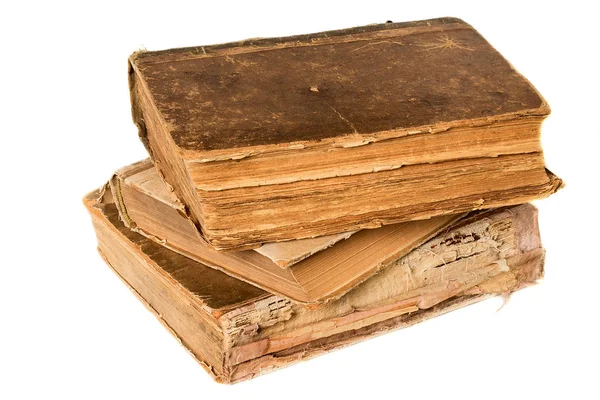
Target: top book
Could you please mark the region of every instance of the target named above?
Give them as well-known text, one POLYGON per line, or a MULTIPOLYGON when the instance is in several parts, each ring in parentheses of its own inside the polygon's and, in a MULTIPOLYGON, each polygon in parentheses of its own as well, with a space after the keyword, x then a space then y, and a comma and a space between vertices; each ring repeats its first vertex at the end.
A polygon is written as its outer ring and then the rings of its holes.
POLYGON ((159 173, 181 201, 204 238, 217 249, 246 249, 265 243, 338 233, 437 215, 525 202, 548 195, 560 187, 560 180, 545 171, 539 138, 541 122, 550 109, 532 85, 469 25, 455 17, 404 23, 389 23, 285 38, 253 39, 233 43, 151 52, 136 52, 130 58, 130 86, 134 121, 159 173))

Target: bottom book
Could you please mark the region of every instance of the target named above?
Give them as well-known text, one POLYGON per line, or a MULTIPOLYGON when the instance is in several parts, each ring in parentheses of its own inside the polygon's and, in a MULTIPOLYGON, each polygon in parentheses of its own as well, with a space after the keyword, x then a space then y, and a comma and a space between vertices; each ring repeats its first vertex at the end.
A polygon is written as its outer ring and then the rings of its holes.
POLYGON ((90 213, 97 236, 99 252, 113 270, 159 320, 218 382, 231 383, 242 381, 273 370, 391 330, 405 327, 495 295, 506 295, 537 280, 543 273, 544 252, 540 241, 535 207, 528 204, 483 212, 465 218, 448 230, 415 249, 338 299, 312 309, 264 291, 170 250, 130 230, 119 220, 118 211, 109 188, 105 187, 87 195, 84 201, 90 213))

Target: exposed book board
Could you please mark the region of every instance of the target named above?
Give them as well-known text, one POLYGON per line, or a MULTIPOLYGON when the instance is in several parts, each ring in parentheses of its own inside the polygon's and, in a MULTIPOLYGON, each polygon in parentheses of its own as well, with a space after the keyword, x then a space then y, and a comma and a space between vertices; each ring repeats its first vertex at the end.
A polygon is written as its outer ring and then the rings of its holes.
MULTIPOLYGON (((127 226, 162 245, 198 261, 274 293, 302 303, 320 303, 337 298, 378 271, 392 264, 413 249, 460 219, 465 214, 458 214, 436 217, 421 221, 409 221, 376 229, 360 231, 340 242, 334 242, 345 236, 339 235, 326 239, 314 238, 320 245, 310 250, 303 246, 305 257, 295 259, 282 266, 260 253, 260 249, 232 252, 215 251, 200 238, 194 225, 182 211, 180 204, 172 197, 150 162, 141 162, 119 169, 110 181, 110 187, 116 198, 121 218, 127 226), (324 249, 323 243, 332 245, 328 249, 324 249)), ((294 247, 295 241, 269 244, 271 254, 283 254, 281 247, 294 247)))
POLYGON ((241 381, 272 370, 387 331, 411 325, 492 295, 507 294, 542 277, 544 252, 539 239, 536 210, 533 206, 525 205, 485 213, 469 220, 452 230, 430 240, 339 299, 315 309, 310 309, 259 289, 176 253, 132 231, 121 223, 109 189, 91 192, 84 200, 97 233, 100 253, 111 267, 163 324, 217 381, 229 383, 241 381))
POLYGON ((415 219, 521 203, 547 196, 561 187, 561 181, 546 171, 540 141, 540 126, 550 109, 534 87, 467 23, 451 17, 425 21, 383 24, 286 38, 256 39, 219 45, 136 53, 130 57, 130 84, 133 118, 158 170, 206 240, 216 249, 235 250, 252 248, 267 243, 355 231, 415 219))

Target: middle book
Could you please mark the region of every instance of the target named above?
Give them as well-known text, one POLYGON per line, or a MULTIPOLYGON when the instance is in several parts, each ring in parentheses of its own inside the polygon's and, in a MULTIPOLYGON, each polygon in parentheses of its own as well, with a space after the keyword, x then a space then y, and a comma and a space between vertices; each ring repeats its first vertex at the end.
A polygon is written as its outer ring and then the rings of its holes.
POLYGON ((168 248, 268 291, 288 298, 299 303, 316 304, 336 299, 383 268, 392 264, 418 246, 459 222, 466 214, 446 215, 425 220, 413 221, 390 225, 380 228, 307 239, 268 244, 253 250, 226 252, 213 250, 199 234, 192 221, 188 218, 182 205, 164 184, 150 160, 145 160, 117 170, 110 182, 112 191, 115 195, 121 218, 128 227, 168 248))

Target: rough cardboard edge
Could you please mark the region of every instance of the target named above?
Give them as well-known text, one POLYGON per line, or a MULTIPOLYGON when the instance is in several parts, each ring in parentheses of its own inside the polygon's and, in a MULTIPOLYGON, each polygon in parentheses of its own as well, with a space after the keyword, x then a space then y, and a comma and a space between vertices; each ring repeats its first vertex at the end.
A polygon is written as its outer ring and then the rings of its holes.
MULTIPOLYGON (((349 232, 344 232, 339 234, 325 235, 330 237, 328 240, 323 242, 318 246, 313 247, 312 249, 292 258, 279 258, 265 247, 269 247, 274 243, 265 243, 261 246, 253 250, 257 251, 260 254, 270 259, 280 267, 286 269, 308 258, 313 255, 325 250, 344 240, 347 240, 350 236, 359 231, 353 231, 349 232)), ((277 243, 289 243, 293 241, 289 241, 287 242, 274 242, 277 243)), ((306 239, 297 239, 301 241, 306 239)))
POLYGON ((345 332, 313 341, 302 345, 278 352, 269 354, 232 367, 229 376, 219 382, 228 383, 237 383, 296 363, 300 361, 307 360, 325 353, 348 346, 379 335, 395 330, 408 327, 424 321, 447 313, 491 297, 503 296, 506 300, 515 291, 534 285, 543 278, 545 258, 545 251, 541 248, 532 258, 533 264, 528 268, 516 270, 517 285, 506 293, 477 293, 470 291, 443 301, 432 307, 379 322, 354 331, 345 332))
POLYGON ((335 339, 339 336, 348 336, 348 332, 327 337, 276 353, 266 355, 236 366, 232 369, 231 376, 224 379, 216 380, 220 383, 235 384, 275 371, 281 368, 290 366, 303 361, 309 360, 318 356, 329 353, 389 332, 410 327, 426 320, 431 319, 480 301, 497 296, 492 294, 481 294, 479 295, 460 295, 449 299, 429 309, 421 310, 377 323, 360 329, 350 336, 340 340, 335 339))

